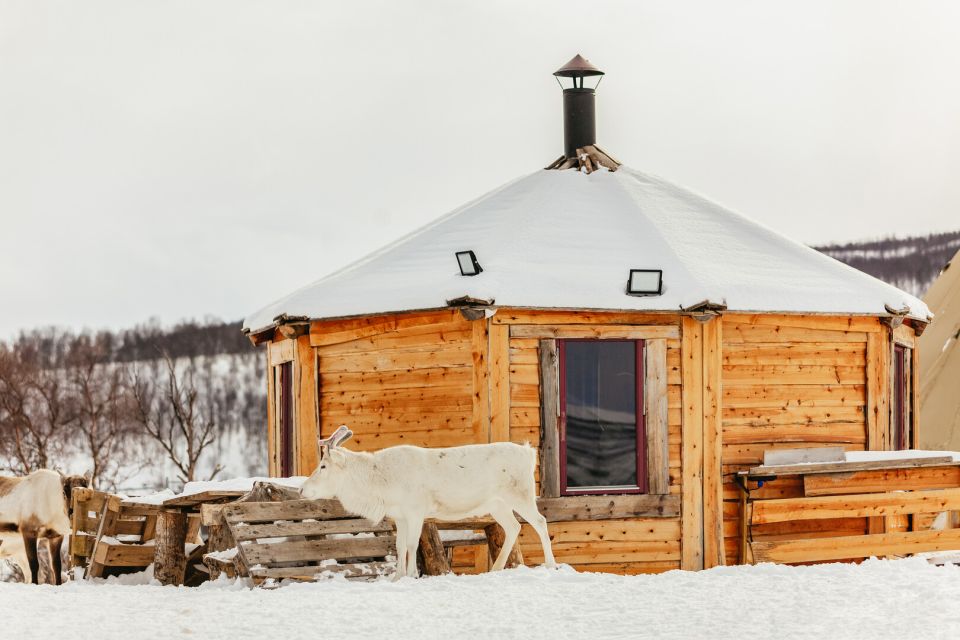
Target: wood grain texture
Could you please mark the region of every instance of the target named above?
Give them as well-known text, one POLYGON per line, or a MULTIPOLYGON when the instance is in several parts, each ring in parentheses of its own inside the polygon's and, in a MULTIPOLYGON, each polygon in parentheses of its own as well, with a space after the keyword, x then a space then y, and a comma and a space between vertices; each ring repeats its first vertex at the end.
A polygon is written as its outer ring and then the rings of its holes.
POLYGON ((484 317, 472 322, 472 364, 473 376, 472 401, 472 411, 473 443, 485 443, 490 441, 490 424, 489 349, 488 322, 484 317))
POLYGON ((868 535, 753 542, 753 551, 758 562, 812 562, 849 559, 854 559, 897 554, 910 554, 923 552, 955 550, 960 547, 960 528, 940 531, 900 532, 868 535))
POLYGON ((903 491, 950 488, 960 486, 960 466, 953 465, 924 468, 908 469, 892 469, 806 476, 803 479, 804 496, 818 496, 876 492, 880 493, 899 490, 903 491))
POLYGON ((667 348, 665 339, 652 339, 645 343, 645 371, 644 404, 646 415, 647 474, 648 492, 652 494, 669 494, 669 435, 667 373, 667 348))
POLYGON ((598 326, 582 325, 510 325, 510 337, 525 338, 576 338, 599 339, 654 339, 679 338, 679 329, 674 325, 651 326, 629 326, 607 325, 598 326))
POLYGON ((509 327, 493 323, 489 328, 490 354, 490 436, 489 441, 493 442, 510 441, 510 395, 509 391, 510 383, 510 348, 509 327))
POLYGON ((540 369, 541 381, 540 423, 541 427, 540 438, 540 475, 541 481, 540 496, 552 498, 560 495, 559 430, 559 367, 556 341, 552 339, 542 339, 539 343, 540 369))
POLYGON ((718 318, 705 322, 702 327, 703 345, 703 419, 703 495, 704 569, 725 564, 722 526, 723 522, 722 505, 722 436, 721 405, 722 401, 721 382, 722 323, 718 318))
POLYGON ((683 407, 682 438, 682 481, 681 486, 682 506, 681 567, 686 570, 698 570, 704 567, 703 545, 704 533, 703 510, 703 353, 703 325, 691 317, 683 317, 682 322, 681 351, 682 399, 683 407))
POLYGON ((870 517, 939 512, 949 510, 960 510, 960 488, 909 492, 902 491, 868 494, 841 495, 757 501, 754 505, 752 524, 761 524, 794 520, 811 520, 831 518, 870 517))

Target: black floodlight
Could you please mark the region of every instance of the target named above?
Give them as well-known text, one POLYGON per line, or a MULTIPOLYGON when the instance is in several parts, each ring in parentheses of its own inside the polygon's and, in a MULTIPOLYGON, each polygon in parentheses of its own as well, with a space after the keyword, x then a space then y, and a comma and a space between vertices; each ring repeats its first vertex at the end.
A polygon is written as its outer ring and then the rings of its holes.
POLYGON ((473 251, 471 250, 457 252, 455 254, 459 264, 461 275, 466 276, 473 276, 477 275, 483 271, 473 251))
POLYGON ((627 290, 627 294, 635 296, 654 295, 660 295, 662 292, 662 270, 642 269, 631 269, 629 275, 627 290))

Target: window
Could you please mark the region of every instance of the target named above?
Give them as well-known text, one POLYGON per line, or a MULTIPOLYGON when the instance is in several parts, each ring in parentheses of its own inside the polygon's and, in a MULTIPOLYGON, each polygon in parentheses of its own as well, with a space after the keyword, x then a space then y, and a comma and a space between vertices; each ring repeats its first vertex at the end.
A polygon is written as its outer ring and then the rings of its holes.
POLYGON ((640 493, 647 491, 646 455, 643 396, 644 340, 595 340, 563 339, 558 341, 560 392, 560 485, 562 495, 591 494, 640 493))
POLYGON ((277 469, 281 477, 289 477, 295 474, 295 442, 293 410, 292 362, 287 362, 274 367, 275 408, 275 422, 277 433, 277 469))
POLYGON ((897 450, 903 450, 912 448, 913 400, 912 349, 897 343, 894 347, 893 369, 892 430, 892 437, 891 448, 897 450))

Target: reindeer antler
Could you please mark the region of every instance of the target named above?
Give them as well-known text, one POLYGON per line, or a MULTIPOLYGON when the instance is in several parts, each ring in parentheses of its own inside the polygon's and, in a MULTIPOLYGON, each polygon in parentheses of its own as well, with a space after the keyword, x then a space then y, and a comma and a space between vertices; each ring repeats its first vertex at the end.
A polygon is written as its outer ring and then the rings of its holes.
POLYGON ((318 452, 320 459, 324 458, 330 449, 337 448, 344 442, 353 436, 353 432, 345 425, 340 425, 336 431, 332 435, 327 438, 318 438, 318 452))

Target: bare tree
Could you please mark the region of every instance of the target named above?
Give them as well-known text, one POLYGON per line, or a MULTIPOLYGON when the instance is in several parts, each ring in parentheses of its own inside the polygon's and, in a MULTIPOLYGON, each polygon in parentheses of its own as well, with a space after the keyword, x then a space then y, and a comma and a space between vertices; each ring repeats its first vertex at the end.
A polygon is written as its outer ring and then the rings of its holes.
POLYGON ((17 352, 0 347, 0 448, 11 469, 20 474, 26 474, 41 468, 49 468, 62 449, 67 427, 76 420, 76 406, 59 372, 42 368, 20 357, 17 352))
POLYGON ((75 434, 81 449, 90 457, 90 486, 106 485, 112 488, 116 487, 121 471, 130 465, 130 461, 120 459, 125 455, 124 447, 135 434, 132 404, 121 366, 107 362, 108 354, 102 348, 95 345, 88 345, 72 353, 68 376, 76 397, 77 415, 75 434))
MULTIPOLYGON (((189 361, 180 375, 177 370, 175 362, 165 353, 162 358, 166 368, 166 383, 161 387, 159 375, 151 376, 152 380, 143 376, 135 369, 131 386, 136 418, 145 433, 158 443, 179 472, 180 481, 187 482, 195 480, 199 461, 203 453, 215 440, 217 435, 216 424, 210 411, 203 411, 200 406, 199 395, 195 381, 195 364, 189 361)), ((213 479, 223 468, 217 463, 207 479, 213 479)))

